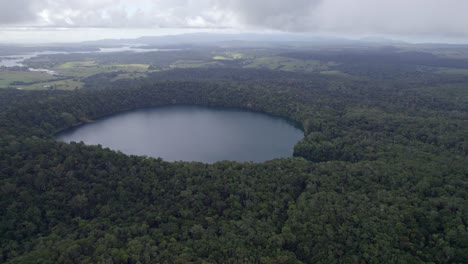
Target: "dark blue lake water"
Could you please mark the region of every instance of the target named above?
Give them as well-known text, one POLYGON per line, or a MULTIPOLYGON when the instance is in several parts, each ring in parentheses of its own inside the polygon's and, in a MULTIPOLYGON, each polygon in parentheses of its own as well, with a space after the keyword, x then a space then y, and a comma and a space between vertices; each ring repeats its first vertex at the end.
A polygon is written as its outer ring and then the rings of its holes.
POLYGON ((293 153, 293 147, 303 136, 303 132, 296 126, 287 120, 264 114, 234 109, 215 108, 195 106, 166 106, 132 111, 110 116, 82 126, 67 130, 57 135, 58 140, 69 142, 74 141, 78 142, 82 141, 89 145, 101 145, 127 154, 159 157, 167 161, 199 161, 209 163, 224 160, 261 162, 282 157, 291 157, 293 153))

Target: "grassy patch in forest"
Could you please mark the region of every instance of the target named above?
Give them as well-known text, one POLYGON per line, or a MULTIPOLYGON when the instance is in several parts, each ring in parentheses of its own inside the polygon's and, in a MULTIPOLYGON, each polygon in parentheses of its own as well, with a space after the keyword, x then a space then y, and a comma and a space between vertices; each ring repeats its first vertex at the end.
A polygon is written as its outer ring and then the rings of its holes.
POLYGON ((62 74, 66 76, 77 77, 88 77, 96 74, 103 73, 122 71, 127 72, 147 72, 150 66, 146 64, 120 64, 100 65, 93 61, 84 61, 82 62, 68 62, 61 65, 55 69, 57 71, 62 74))
POLYGON ((436 73, 443 74, 447 74, 464 75, 468 75, 468 69, 456 68, 437 68, 436 73))
POLYGON ((147 74, 138 72, 135 72, 131 73, 124 73, 120 74, 111 80, 111 81, 115 81, 125 79, 132 79, 143 78, 148 76, 147 74))
POLYGON ((55 77, 49 74, 42 72, 22 72, 18 71, 16 72, 10 71, 6 72, 0 72, 0 87, 4 88, 10 86, 17 86, 19 85, 14 85, 15 82, 21 82, 28 83, 37 82, 41 82, 53 80, 55 79, 55 77))
POLYGON ((338 70, 329 70, 327 71, 321 71, 320 74, 329 75, 344 75, 344 73, 338 70))
POLYGON ((468 75, 468 69, 460 68, 439 67, 420 66, 417 66, 416 68, 419 72, 428 73, 440 74, 455 75, 468 75))
POLYGON ((44 72, 12 71, 0 72, 0 88, 12 87, 24 90, 45 90, 49 89, 68 90, 80 89, 84 85, 81 79, 101 73, 122 72, 119 76, 114 79, 137 78, 147 76, 145 73, 149 71, 150 65, 144 64, 124 64, 100 65, 94 61, 76 61, 63 63, 59 66, 52 69, 57 72, 60 76, 53 76, 44 72))
POLYGON ((218 66, 222 66, 222 63, 216 61, 212 62, 197 61, 181 60, 170 65, 170 68, 210 68, 218 66))
POLYGON ((241 59, 245 58, 245 55, 240 53, 232 52, 224 52, 223 54, 217 55, 212 58, 215 60, 234 60, 241 59))
POLYGON ((96 67, 98 64, 94 61, 78 61, 76 62, 67 62, 59 66, 58 69, 67 69, 79 67, 96 67))
POLYGON ((51 89, 60 90, 71 90, 80 89, 83 87, 84 83, 78 80, 74 79, 68 79, 64 80, 61 80, 48 82, 38 83, 30 85, 22 86, 18 86, 17 88, 24 90, 47 90, 51 89))

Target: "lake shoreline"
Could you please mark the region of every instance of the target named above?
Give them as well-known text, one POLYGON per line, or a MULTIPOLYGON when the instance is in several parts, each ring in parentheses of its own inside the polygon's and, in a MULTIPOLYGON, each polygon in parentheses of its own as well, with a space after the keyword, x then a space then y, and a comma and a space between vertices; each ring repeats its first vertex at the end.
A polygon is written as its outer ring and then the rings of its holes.
POLYGON ((174 104, 168 105, 134 109, 111 114, 98 119, 83 121, 53 134, 55 139, 64 142, 83 142, 88 145, 100 145, 130 155, 148 156, 156 158, 162 158, 167 161, 191 161, 211 163, 223 160, 229 160, 243 162, 263 162, 271 159, 292 157, 294 147, 304 136, 304 131, 298 128, 297 124, 288 119, 242 108, 231 108, 200 105, 191 105, 174 104))

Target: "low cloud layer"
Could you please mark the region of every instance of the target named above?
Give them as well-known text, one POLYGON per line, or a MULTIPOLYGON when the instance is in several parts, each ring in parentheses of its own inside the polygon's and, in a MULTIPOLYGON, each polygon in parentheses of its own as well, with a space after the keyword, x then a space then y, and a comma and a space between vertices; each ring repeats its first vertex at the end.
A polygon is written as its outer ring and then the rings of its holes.
POLYGON ((6 27, 18 26, 84 28, 92 27, 105 28, 231 28, 243 30, 275 30, 291 32, 318 32, 354 34, 364 34, 441 35, 457 37, 468 37, 468 1, 464 0, 299 0, 145 0, 18 0, 12 1, 0 0, 0 26, 6 27))
POLYGON ((37 18, 37 14, 34 9, 34 2, 30 0, 18 0, 14 1, 0 0, 0 25, 5 25, 18 23, 29 22, 34 22, 37 18))

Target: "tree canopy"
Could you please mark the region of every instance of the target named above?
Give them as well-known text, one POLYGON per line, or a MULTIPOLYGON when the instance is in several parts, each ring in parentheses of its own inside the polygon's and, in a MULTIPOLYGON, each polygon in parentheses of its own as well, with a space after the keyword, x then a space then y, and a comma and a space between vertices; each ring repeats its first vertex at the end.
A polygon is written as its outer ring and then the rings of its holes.
POLYGON ((419 92, 416 88, 430 78, 435 83, 434 77, 424 76, 412 83, 382 82, 351 78, 332 78, 316 75, 282 73, 276 80, 272 71, 210 69, 210 79, 202 78, 204 69, 156 73, 147 79, 128 84, 125 80, 97 89, 105 78, 97 75, 91 81, 95 87, 73 92, 0 90, 0 262, 11 263, 346 263, 465 263, 468 259, 467 207, 468 147, 468 121, 467 105, 446 95, 419 92), (160 159, 127 155, 98 146, 87 146, 82 143, 65 144, 54 140, 55 132, 111 114, 129 110, 171 104, 189 104, 242 108, 289 118, 302 124, 306 137, 294 147, 294 157, 274 160, 259 164, 222 161, 211 165, 193 162, 166 162, 160 159))

